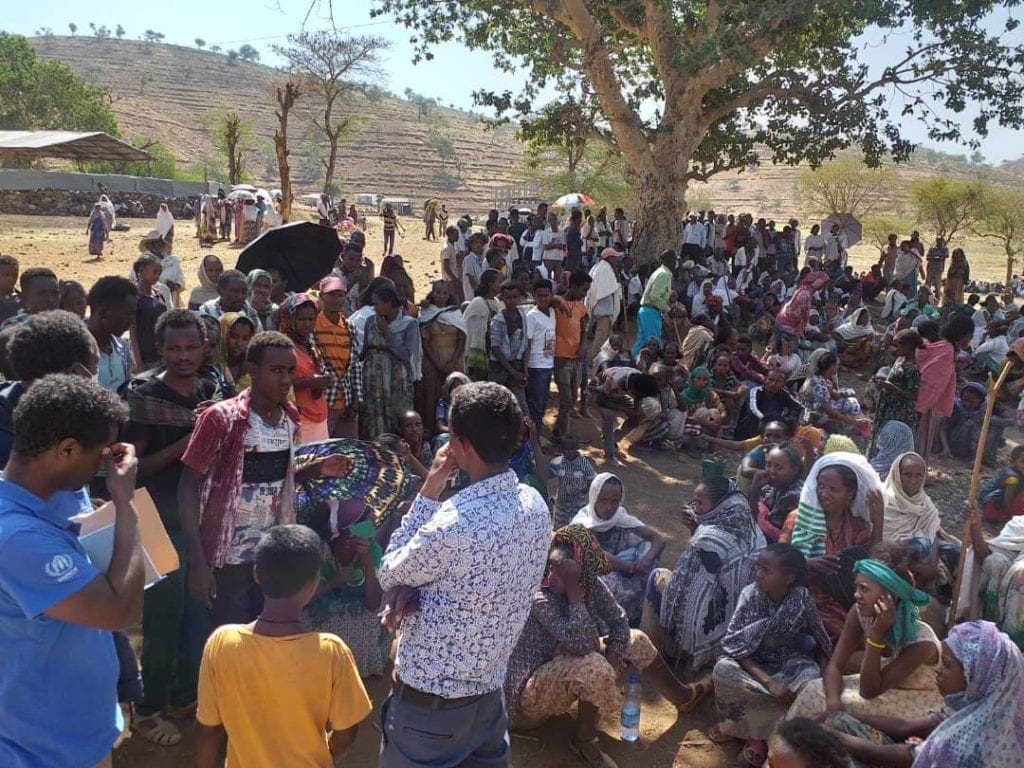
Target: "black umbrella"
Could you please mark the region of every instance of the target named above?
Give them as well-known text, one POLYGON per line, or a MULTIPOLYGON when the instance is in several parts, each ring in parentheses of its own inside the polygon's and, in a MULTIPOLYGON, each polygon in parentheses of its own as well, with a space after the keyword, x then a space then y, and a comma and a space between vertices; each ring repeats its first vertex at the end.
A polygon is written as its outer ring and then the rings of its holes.
POLYGON ((331 272, 342 249, 335 229, 312 222, 295 222, 268 230, 243 249, 239 255, 236 268, 246 274, 255 269, 278 268, 287 280, 287 288, 291 291, 305 291, 331 272))

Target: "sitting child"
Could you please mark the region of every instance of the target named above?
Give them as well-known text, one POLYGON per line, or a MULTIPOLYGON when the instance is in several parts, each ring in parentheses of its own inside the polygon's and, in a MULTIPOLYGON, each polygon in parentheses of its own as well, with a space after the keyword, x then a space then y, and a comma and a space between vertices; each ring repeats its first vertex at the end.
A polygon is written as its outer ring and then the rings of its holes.
POLYGON ((567 524, 586 503, 587 490, 597 473, 596 468, 591 460, 580 453, 579 439, 571 433, 566 433, 560 439, 561 454, 550 461, 549 467, 551 476, 557 479, 557 485, 553 518, 555 530, 567 524))
POLYGON ((227 765, 245 766, 256 765, 332 765, 354 740, 357 726, 373 709, 349 649, 336 635, 303 631, 303 610, 320 587, 321 540, 310 528, 298 525, 281 525, 273 528, 263 536, 256 550, 255 576, 264 596, 264 606, 256 621, 248 625, 227 624, 216 629, 207 641, 200 670, 195 735, 195 765, 199 768, 215 768, 226 745, 227 765))
POLYGON ((1024 513, 1024 493, 1021 493, 1021 483, 1024 476, 1024 445, 1017 445, 1010 454, 1010 466, 1002 468, 988 479, 980 488, 977 500, 984 519, 989 522, 1002 524, 1008 522, 1011 518, 1024 513))

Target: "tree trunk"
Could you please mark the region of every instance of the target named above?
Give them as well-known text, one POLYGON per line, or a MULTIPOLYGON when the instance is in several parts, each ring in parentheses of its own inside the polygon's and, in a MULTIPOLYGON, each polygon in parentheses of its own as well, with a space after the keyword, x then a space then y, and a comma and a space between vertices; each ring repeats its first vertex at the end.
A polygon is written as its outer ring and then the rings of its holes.
POLYGON ((274 142, 280 177, 282 198, 281 203, 281 211, 282 223, 288 223, 290 219, 292 198, 292 190, 290 174, 289 150, 287 144, 287 135, 289 114, 300 94, 298 86, 291 82, 287 82, 283 88, 279 87, 275 90, 278 109, 275 113, 280 124, 274 134, 274 142))
POLYGON ((653 165, 639 172, 626 171, 627 178, 634 190, 637 203, 636 218, 638 222, 638 230, 630 253, 637 264, 656 262, 659 254, 666 249, 672 249, 678 253, 682 239, 681 228, 686 210, 685 196, 686 182, 677 168, 671 162, 659 166, 653 165))
POLYGON ((329 145, 329 150, 327 159, 324 163, 325 169, 325 177, 323 193, 329 196, 332 196, 332 188, 333 177, 335 172, 339 141, 337 134, 329 130, 325 130, 329 145))
POLYGON ((1004 283, 1006 291, 1010 291, 1011 282, 1012 282, 1015 259, 1015 253, 1011 244, 1008 242, 1004 244, 1006 255, 1006 278, 1004 283))

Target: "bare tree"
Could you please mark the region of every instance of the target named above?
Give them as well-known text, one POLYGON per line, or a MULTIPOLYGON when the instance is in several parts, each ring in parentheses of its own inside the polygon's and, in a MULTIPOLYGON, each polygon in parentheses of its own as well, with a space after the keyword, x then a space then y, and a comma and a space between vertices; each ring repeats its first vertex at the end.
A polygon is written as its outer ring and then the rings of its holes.
POLYGON ((245 172, 244 154, 248 149, 252 139, 252 121, 242 117, 234 110, 223 109, 208 116, 207 127, 212 134, 218 150, 227 158, 229 182, 233 185, 242 183, 245 172))
POLYGON ((290 171, 289 151, 287 141, 289 115, 301 94, 300 85, 289 79, 283 86, 276 86, 275 91, 276 108, 275 113, 278 120, 278 126, 274 134, 274 143, 280 177, 282 197, 281 204, 281 211, 282 221, 287 224, 290 220, 292 197, 292 189, 290 171))
POLYGON ((335 172, 339 146, 353 126, 353 117, 339 114, 343 97, 363 85, 368 85, 382 78, 380 54, 391 45, 385 38, 370 36, 346 37, 333 30, 322 30, 314 32, 305 31, 288 37, 289 46, 274 46, 275 52, 286 59, 290 70, 302 79, 305 90, 319 97, 322 102, 312 121, 316 129, 324 135, 328 143, 328 156, 321 161, 325 170, 324 191, 329 194, 335 172))

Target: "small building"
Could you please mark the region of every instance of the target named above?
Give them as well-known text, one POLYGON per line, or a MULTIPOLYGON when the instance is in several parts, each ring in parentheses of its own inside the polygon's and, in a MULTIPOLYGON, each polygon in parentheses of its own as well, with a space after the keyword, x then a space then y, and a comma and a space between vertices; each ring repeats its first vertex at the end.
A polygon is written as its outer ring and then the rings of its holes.
POLYGON ((406 216, 413 216, 414 212, 412 203, 409 199, 397 198, 385 198, 379 201, 381 206, 390 204, 396 213, 396 214, 406 216))

